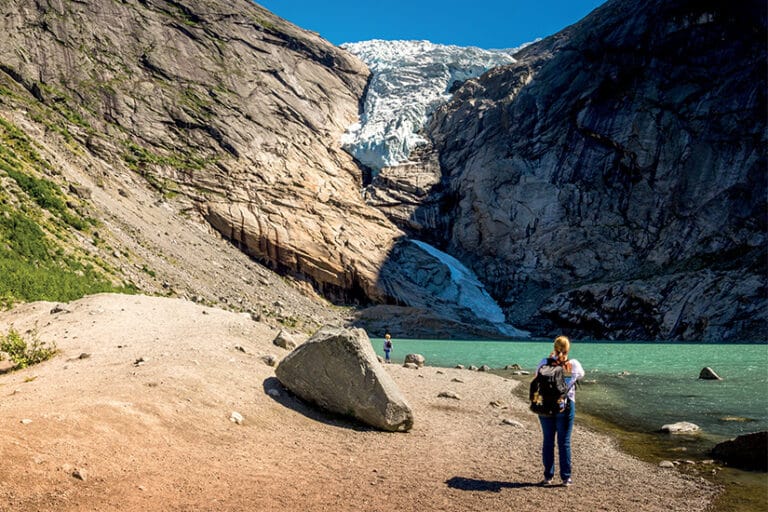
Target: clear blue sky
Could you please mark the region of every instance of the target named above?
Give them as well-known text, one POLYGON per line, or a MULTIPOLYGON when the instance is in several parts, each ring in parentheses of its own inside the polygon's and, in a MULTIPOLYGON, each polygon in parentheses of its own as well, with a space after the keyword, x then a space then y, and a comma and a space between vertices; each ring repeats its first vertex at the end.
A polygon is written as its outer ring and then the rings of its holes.
POLYGON ((552 34, 580 20, 606 0, 471 0, 332 0, 257 0, 257 3, 279 16, 303 28, 317 32, 326 39, 335 44, 373 39, 395 40, 400 39, 428 40, 434 43, 473 46, 489 49, 512 48, 552 34))

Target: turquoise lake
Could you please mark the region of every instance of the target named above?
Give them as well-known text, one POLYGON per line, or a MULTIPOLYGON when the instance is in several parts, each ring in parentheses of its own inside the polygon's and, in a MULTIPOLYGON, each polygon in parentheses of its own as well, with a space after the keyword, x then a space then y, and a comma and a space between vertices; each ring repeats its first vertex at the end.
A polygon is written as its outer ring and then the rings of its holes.
MULTIPOLYGON (((709 444, 750 432, 768 429, 768 344, 720 344, 712 343, 596 342, 572 341, 570 357, 580 360, 586 372, 585 383, 577 389, 578 410, 606 419, 623 428, 638 432, 656 432, 664 424, 685 421, 693 422, 701 427, 700 438, 709 444), (703 367, 710 367, 724 380, 710 381, 697 379, 703 367)), ((496 370, 515 363, 532 372, 540 360, 548 354, 552 346, 551 341, 490 341, 412 340, 394 338, 392 361, 400 364, 407 353, 418 353, 424 356, 428 366, 444 367, 488 365, 496 370)), ((383 339, 371 339, 376 353, 383 356, 383 339)))

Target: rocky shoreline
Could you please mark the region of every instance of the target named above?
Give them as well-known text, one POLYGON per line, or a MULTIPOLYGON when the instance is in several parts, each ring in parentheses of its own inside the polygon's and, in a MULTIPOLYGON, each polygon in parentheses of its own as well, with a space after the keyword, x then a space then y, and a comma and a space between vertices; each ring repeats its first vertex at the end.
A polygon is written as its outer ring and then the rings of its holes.
POLYGON ((272 366, 289 352, 272 344, 279 331, 254 321, 250 315, 233 313, 177 299, 106 294, 88 297, 68 304, 33 303, 0 313, 0 334, 12 326, 21 334, 55 342, 60 354, 45 363, 0 376, 0 446, 6 458, 0 474, 0 511, 62 510, 244 510, 448 510, 540 510, 542 501, 556 499, 572 510, 704 511, 719 492, 717 484, 637 459, 621 450, 614 439, 578 421, 574 434, 575 486, 542 488, 539 455, 540 434, 536 419, 515 394, 519 383, 484 372, 426 367, 413 369, 391 364, 384 367, 414 411, 414 427, 407 433, 381 432, 310 407, 280 387, 272 366))

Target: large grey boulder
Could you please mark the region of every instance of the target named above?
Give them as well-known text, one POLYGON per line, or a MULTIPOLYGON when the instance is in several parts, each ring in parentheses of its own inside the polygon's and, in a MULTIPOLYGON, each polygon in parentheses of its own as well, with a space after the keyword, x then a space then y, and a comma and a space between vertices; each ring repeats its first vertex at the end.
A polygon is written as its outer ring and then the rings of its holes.
POLYGON ((362 422, 382 430, 391 431, 407 431, 412 428, 414 419, 412 411, 392 379, 377 360, 368 336, 363 329, 348 329, 326 326, 317 332, 306 342, 298 347, 282 360, 275 371, 278 380, 294 394, 328 411, 353 417, 362 422))
POLYGON ((768 471, 768 430, 739 436, 737 438, 717 444, 712 451, 712 456, 730 466, 737 467, 742 469, 768 471))

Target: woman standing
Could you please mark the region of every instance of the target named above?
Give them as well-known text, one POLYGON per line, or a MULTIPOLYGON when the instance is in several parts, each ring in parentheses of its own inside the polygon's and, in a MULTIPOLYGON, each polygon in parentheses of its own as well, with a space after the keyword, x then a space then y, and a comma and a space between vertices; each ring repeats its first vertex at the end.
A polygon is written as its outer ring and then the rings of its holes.
POLYGON ((393 347, 391 339, 391 334, 387 331, 385 335, 385 339, 383 348, 385 355, 385 362, 390 364, 391 360, 390 357, 390 353, 393 347))
POLYGON ((577 360, 568 358, 570 347, 570 340, 564 336, 558 336, 554 341, 554 350, 547 358, 542 359, 537 368, 537 374, 542 367, 546 365, 562 366, 567 388, 565 410, 552 416, 539 416, 543 435, 542 460, 544 467, 544 479, 541 485, 551 485, 555 472, 554 444, 557 438, 560 476, 564 486, 570 486, 573 482, 571 477, 572 473, 571 456, 571 435, 573 427, 576 409, 575 402, 575 382, 584 377, 584 371, 581 365, 577 360))

